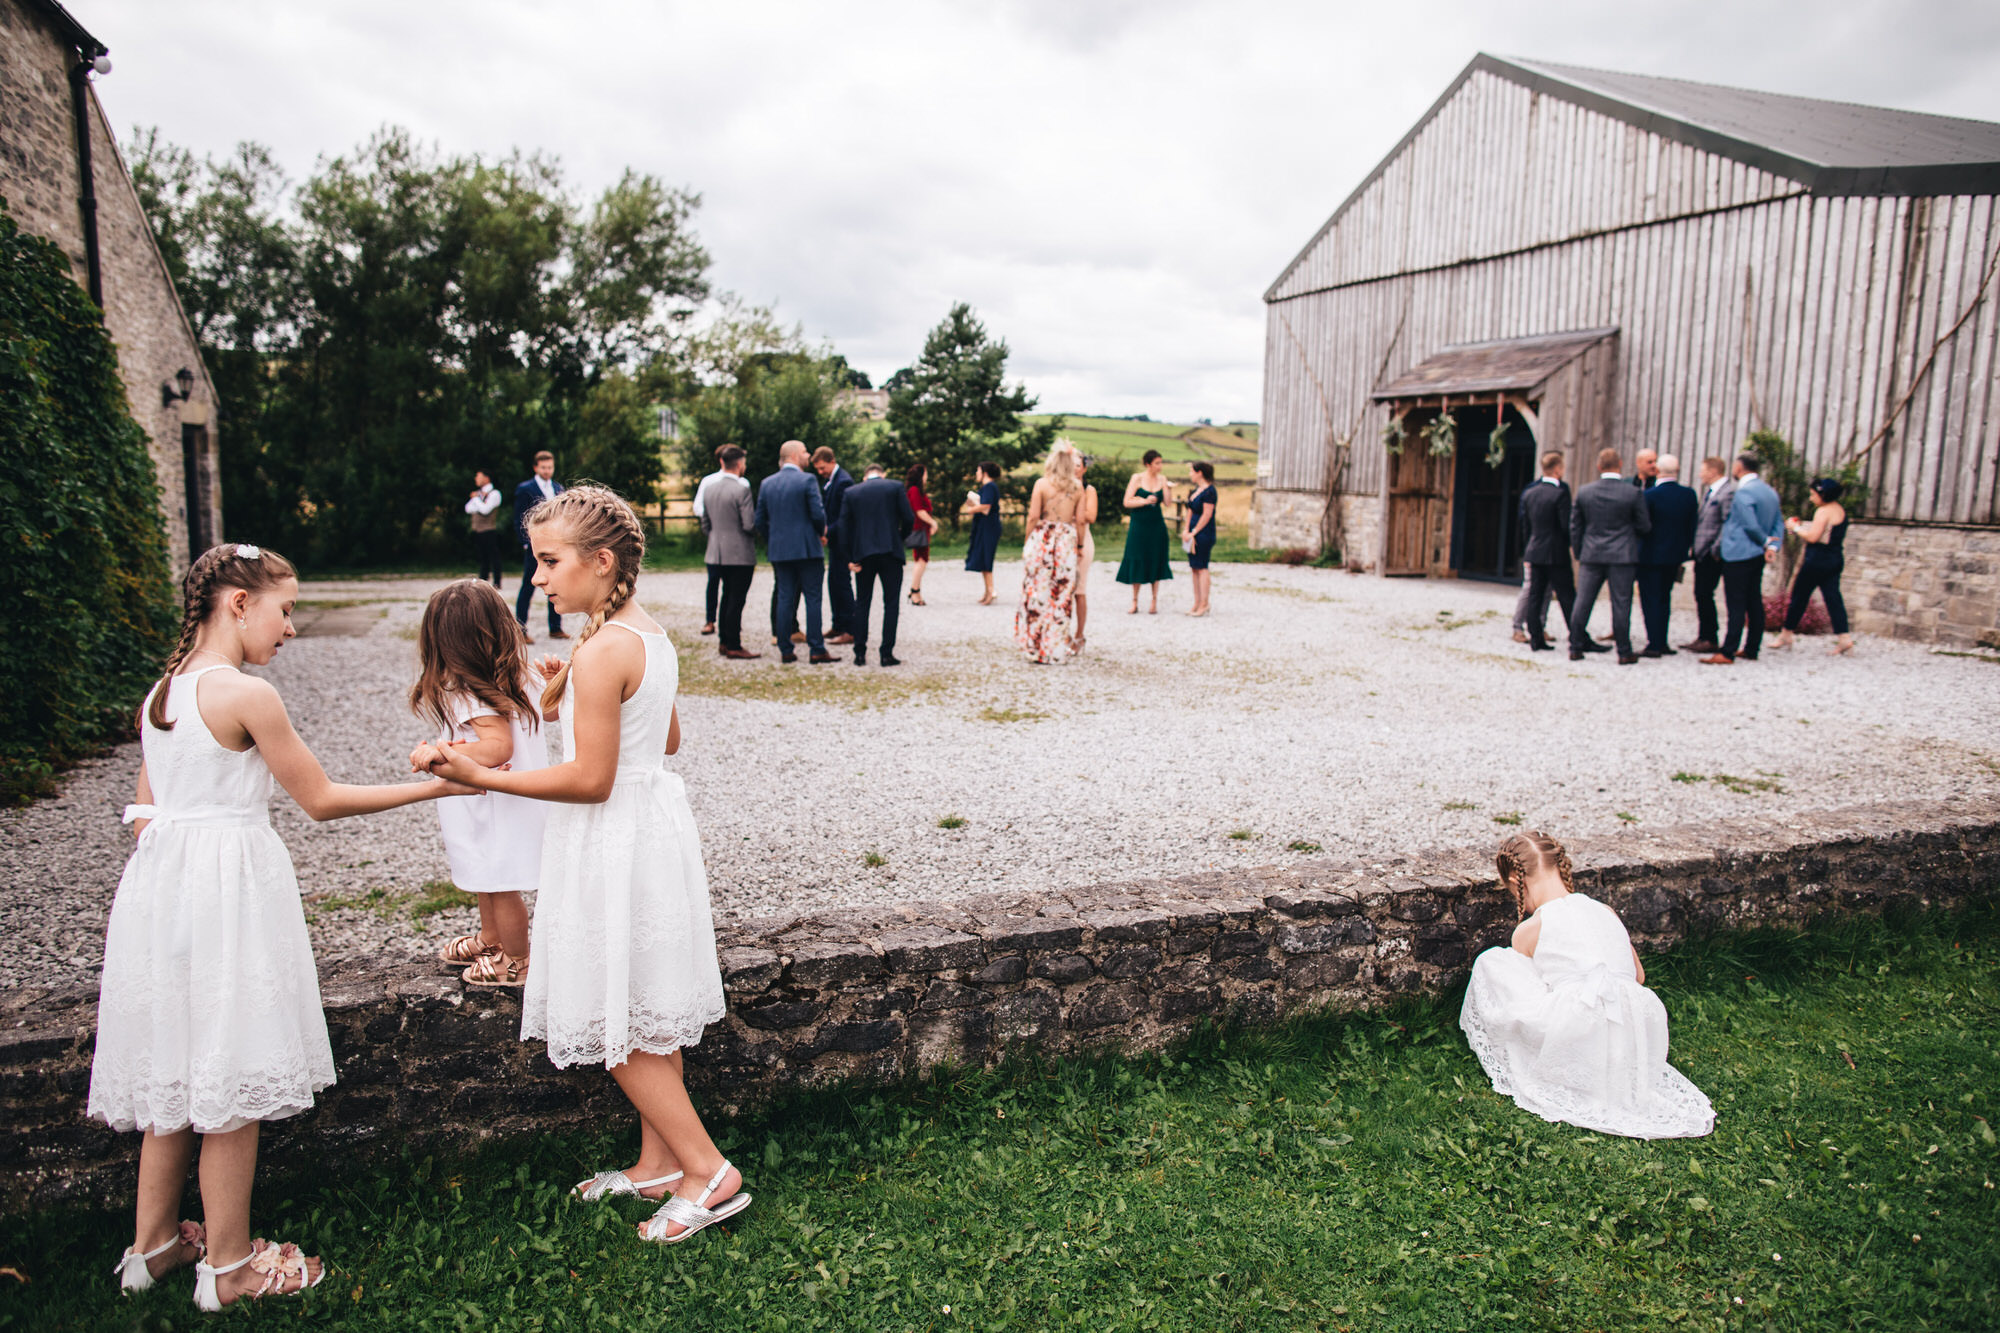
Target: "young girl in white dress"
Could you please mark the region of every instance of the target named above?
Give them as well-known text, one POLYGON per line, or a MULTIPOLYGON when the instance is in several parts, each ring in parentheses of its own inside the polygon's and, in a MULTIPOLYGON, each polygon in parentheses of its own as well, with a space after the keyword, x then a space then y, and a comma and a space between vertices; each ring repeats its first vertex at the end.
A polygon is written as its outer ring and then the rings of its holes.
MULTIPOLYGON (((419 626, 420 677, 409 692, 412 710, 439 729, 438 744, 454 745, 482 766, 530 773, 548 765, 540 708, 530 695, 541 682, 528 665, 525 636, 500 592, 482 580, 457 580, 431 595, 419 626)), ((524 797, 489 792, 440 800, 436 807, 454 886, 477 896, 480 930, 448 942, 439 954, 440 961, 463 970, 462 980, 471 987, 518 988, 525 984, 530 952, 529 919, 523 893, 538 887, 546 804, 524 797)))
POLYGON ((639 1114, 640 1152, 634 1167, 598 1173, 575 1188, 588 1201, 624 1193, 666 1199, 638 1231, 643 1239, 675 1244, 749 1206, 739 1171, 720 1154, 691 1104, 683 1080, 681 1052, 726 1012, 698 835, 680 778, 664 769, 661 757, 679 750, 676 649, 661 629, 632 599, 644 551, 644 529, 628 503, 602 487, 577 486, 534 508, 527 525, 538 567, 534 578, 559 612, 589 615, 568 665, 543 658, 545 716, 568 726, 568 761, 529 774, 484 768, 456 747, 431 747, 418 765, 466 785, 554 802, 546 830, 533 937, 533 961, 523 999, 522 1038, 544 1038, 556 1066, 602 1061, 639 1114))
POLYGON ((1644 970, 1618 915, 1610 907, 1571 890, 1571 860, 1561 845, 1538 831, 1510 836, 1497 853, 1498 876, 1523 918, 1509 947, 1489 948, 1476 959, 1459 1022, 1495 1089, 1535 1115, 1607 1134, 1646 1139, 1705 1136, 1713 1130, 1714 1113, 1707 1097, 1668 1062, 1668 1021, 1662 1001, 1644 985, 1644 970))
POLYGON ((177 645, 139 717, 144 759, 125 821, 138 823, 138 841, 115 893, 107 933, 87 1114, 120 1131, 141 1130, 135 1240, 114 1270, 126 1291, 144 1290, 173 1267, 197 1264, 196 1305, 212 1312, 240 1298, 297 1292, 320 1283, 325 1268, 292 1246, 251 1239, 248 1213, 261 1123, 303 1111, 336 1078, 302 906, 290 858, 268 819, 273 777, 315 821, 381 811, 467 789, 433 781, 372 787, 333 783, 295 731, 272 685, 240 671, 244 662, 266 665, 294 631, 290 617, 299 589, 292 566, 276 553, 227 543, 200 555, 184 579, 184 617, 177 645), (198 1134, 204 1227, 174 1220, 198 1134))

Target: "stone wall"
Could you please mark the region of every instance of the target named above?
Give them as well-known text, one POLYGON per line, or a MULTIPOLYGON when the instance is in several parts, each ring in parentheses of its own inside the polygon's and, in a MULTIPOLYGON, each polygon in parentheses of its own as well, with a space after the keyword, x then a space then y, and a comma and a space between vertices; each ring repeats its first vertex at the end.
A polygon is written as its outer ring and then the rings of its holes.
MULTIPOLYGON (((174 567, 184 568, 188 558, 187 493, 184 470, 183 425, 203 427, 207 470, 205 531, 218 537, 221 531, 215 398, 196 340, 182 310, 95 90, 88 97, 105 322, 115 344, 132 414, 149 436, 174 567), (197 377, 191 401, 163 406, 160 387, 185 367, 197 377)), ((0 193, 21 228, 55 242, 69 257, 79 286, 87 281, 75 130, 67 71, 77 54, 40 9, 24 0, 0 0, 0 193)))
MULTIPOLYGON (((1320 547, 1320 522, 1324 507, 1324 493, 1278 490, 1259 486, 1252 496, 1249 544, 1255 549, 1279 550, 1300 547, 1317 553, 1320 547)), ((1344 537, 1344 558, 1350 564, 1358 560, 1364 569, 1373 571, 1380 549, 1380 499, 1375 496, 1342 495, 1339 500, 1344 537)))
MULTIPOLYGON (((886 1082, 948 1063, 986 1065, 1013 1053, 1161 1049, 1207 1017, 1261 1024, 1310 1010, 1362 1008, 1456 984, 1479 949, 1505 942, 1513 922, 1492 873, 1489 847, 1413 855, 1391 854, 1048 893, 757 921, 724 930, 719 943, 731 1013, 686 1054, 690 1080, 705 1109, 734 1110, 799 1087, 886 1082)), ((2000 800, 1948 806, 1881 805, 1758 824, 1633 832, 1573 846, 1579 886, 1616 906, 1642 948, 1655 950, 1711 928, 1802 924, 1827 912, 1875 912, 1892 902, 1954 907, 2000 886, 2000 800)), ((310 1113, 266 1128, 267 1164, 280 1173, 398 1139, 427 1147, 544 1131, 621 1113, 620 1097, 601 1069, 554 1071, 538 1044, 517 1041, 518 1002, 501 992, 467 991, 445 970, 401 962, 373 968, 348 964, 322 981, 340 1080, 310 1113)), ((83 1120, 95 1018, 92 992, 23 989, 0 1000, 0 1185, 11 1208, 69 1197, 120 1199, 130 1191, 137 1139, 83 1120)))
POLYGON ((1856 632, 1955 646, 2000 646, 2000 529, 1854 523, 1845 539, 1846 561, 1842 590, 1856 632))

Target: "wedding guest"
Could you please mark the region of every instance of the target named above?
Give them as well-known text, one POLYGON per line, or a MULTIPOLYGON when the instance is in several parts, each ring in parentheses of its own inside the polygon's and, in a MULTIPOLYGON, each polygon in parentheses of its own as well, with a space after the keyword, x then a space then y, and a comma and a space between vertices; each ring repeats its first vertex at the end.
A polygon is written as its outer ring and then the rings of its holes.
POLYGON ((1459 1023, 1496 1092, 1542 1119, 1618 1136, 1648 1139, 1706 1136, 1715 1126, 1710 1100, 1667 1061, 1669 1035, 1666 1008, 1645 983, 1645 971, 1615 910, 1573 890, 1570 857, 1561 845, 1538 831, 1508 837, 1496 858, 1500 882, 1521 917, 1510 946, 1486 949, 1475 960, 1459 1023))
POLYGON ((780 446, 780 469, 762 482, 756 498, 754 529, 765 540, 776 583, 772 613, 773 631, 779 642, 780 662, 790 665, 797 660, 789 626, 796 624, 801 596, 806 606, 804 634, 812 664, 833 662, 822 637, 821 607, 825 520, 820 486, 803 471, 808 457, 804 443, 793 439, 780 446))
POLYGON ((916 519, 916 540, 910 548, 910 558, 913 566, 911 587, 908 595, 911 605, 922 606, 926 604, 921 592, 922 582, 930 560, 930 543, 940 526, 925 488, 927 481, 927 467, 916 463, 906 470, 905 479, 908 499, 916 519))
POLYGON ((1600 479, 1578 490, 1572 509, 1570 539, 1580 567, 1574 613, 1570 621, 1570 659, 1579 660, 1593 648, 1586 629, 1599 589, 1608 586, 1618 663, 1626 666, 1639 660, 1631 645, 1630 628, 1633 593, 1640 539, 1650 531, 1650 518, 1642 491, 1633 487, 1619 472, 1618 451, 1606 448, 1599 453, 1600 479))
POLYGON ((1124 548, 1115 581, 1132 587, 1132 603, 1129 614, 1137 614, 1141 584, 1151 588, 1150 614, 1158 614, 1159 583, 1173 579, 1168 554, 1168 537, 1163 508, 1171 499, 1171 484, 1164 479, 1162 455, 1157 451, 1148 449, 1142 456, 1142 470, 1130 476, 1122 502, 1129 519, 1124 548))
POLYGON ((1084 544, 1079 557, 1074 599, 1076 625, 1072 648, 1073 655, 1079 655, 1084 651, 1087 616, 1087 585, 1094 559, 1095 546, 1092 526, 1099 521, 1099 497, 1095 486, 1083 483, 1090 460, 1080 454, 1076 454, 1076 474, 1083 497, 1079 514, 1084 544))
POLYGON ((755 509, 745 472, 747 468, 747 452, 731 444, 717 452, 722 471, 705 480, 696 498, 702 502, 699 518, 706 539, 705 562, 710 573, 710 586, 720 585, 719 601, 709 609, 719 628, 719 656, 734 660, 750 660, 762 655, 745 649, 741 639, 742 618, 756 564, 755 509))
POLYGON ((1698 632, 1695 640, 1680 646, 1686 650, 1706 654, 1716 653, 1722 636, 1715 595, 1722 579, 1723 565, 1719 550, 1721 536, 1734 495, 1735 484, 1723 459, 1709 456, 1701 464, 1701 503, 1693 546, 1694 569, 1693 592, 1698 618, 1698 632))
MULTIPOLYGON (((734 445, 726 445, 716 451, 717 470, 702 478, 695 490, 692 500, 692 513, 704 535, 710 531, 706 516, 709 493, 716 485, 729 483, 734 478, 724 460, 724 454, 735 448, 740 456, 743 452, 734 445)), ((704 594, 704 620, 699 632, 703 635, 716 633, 719 597, 723 582, 722 570, 712 560, 707 563, 707 579, 704 594)), ((747 480, 741 483, 748 490, 747 480)))
MULTIPOLYGON (((1547 451, 1541 457, 1542 476, 1536 484, 1524 490, 1516 508, 1524 538, 1524 552, 1530 574, 1525 619, 1533 651, 1552 650, 1546 631, 1548 604, 1552 593, 1569 627, 1575 615, 1575 590, 1569 545, 1571 494, 1563 475, 1565 465, 1561 452, 1547 451)), ((1585 635, 1585 651, 1604 651, 1604 647, 1585 635)))
POLYGON ((822 503, 827 525, 824 537, 826 564, 826 596, 830 625, 827 643, 844 645, 854 642, 849 621, 852 611, 853 595, 846 553, 840 548, 838 535, 843 496, 853 483, 851 475, 837 463, 835 452, 831 448, 823 446, 813 451, 812 467, 820 479, 822 503))
POLYGON ((143 1292, 173 1269, 194 1264, 196 1307, 212 1313, 240 1300, 291 1294, 319 1285, 327 1269, 295 1244, 252 1240, 250 1208, 261 1124, 305 1112, 336 1076, 313 953, 291 858, 268 816, 273 780, 316 822, 367 814, 474 790, 444 781, 362 786, 332 782, 296 731, 273 684, 241 668, 267 665, 296 632, 290 618, 300 592, 294 568, 274 551, 228 542, 195 558, 182 583, 183 620, 164 673, 137 714, 143 757, 125 822, 136 824, 137 843, 117 887, 107 924, 86 1115, 121 1133, 139 1131, 135 1238, 113 1270, 124 1292, 143 1292), (199 1137, 203 1225, 175 1220, 199 1137))
MULTIPOLYGON (((571 1191, 582 1202, 633 1194, 665 1201, 637 1230, 643 1240, 676 1244, 748 1207, 741 1174, 718 1149, 691 1102, 683 1077, 683 1056, 726 1011, 705 868, 683 780, 661 763, 680 749, 673 642, 633 598, 644 554, 644 530, 630 505, 605 488, 580 485, 539 511, 531 528, 543 583, 558 606, 589 617, 570 662, 545 661, 544 716, 566 723, 571 750, 567 761, 527 774, 480 766, 455 747, 432 747, 421 765, 462 778, 471 786, 551 803, 533 930, 534 963, 522 1001, 521 1037, 545 1039, 548 1058, 558 1067, 601 1063, 637 1113, 639 1156, 633 1168, 597 1172, 571 1191)), ((804 446, 789 443, 783 493, 800 503, 819 492, 802 470, 804 446)))
POLYGON ((1189 463, 1189 478, 1194 489, 1183 509, 1182 542, 1189 559, 1195 606, 1186 614, 1192 617, 1207 616, 1210 610, 1210 556, 1216 541, 1216 521, 1218 494, 1214 484, 1213 465, 1205 460, 1189 463))
POLYGON ((1707 665, 1727 665, 1736 660, 1757 661, 1765 626, 1762 582, 1766 565, 1775 559, 1782 537, 1780 497, 1758 474, 1760 461, 1747 452, 1736 459, 1732 472, 1736 485, 1718 547, 1724 565, 1723 582, 1728 618, 1727 634, 1715 654, 1700 660, 1707 665))
POLYGON ((1819 590, 1838 640, 1830 652, 1834 655, 1850 653, 1854 647, 1839 581, 1844 567, 1844 540, 1848 527, 1848 516, 1840 500, 1844 488, 1838 480, 1825 476, 1812 481, 1807 495, 1812 508, 1810 522, 1788 516, 1785 527, 1805 544, 1795 579, 1783 628, 1773 647, 1790 650, 1814 588, 1819 590))
POLYGON ((999 485, 1001 470, 997 463, 981 462, 978 466, 979 483, 976 490, 967 496, 967 509, 973 516, 968 553, 964 568, 969 572, 980 572, 983 576, 983 593, 978 605, 989 605, 995 600, 993 569, 1001 534, 1000 501, 999 485))
POLYGON ((1654 483, 1642 493, 1652 529, 1641 539, 1638 562, 1637 585, 1647 642, 1641 656, 1659 658, 1676 653, 1668 641, 1672 589, 1681 577, 1685 562, 1690 558, 1701 503, 1692 489, 1678 483, 1679 459, 1672 454, 1657 457, 1654 483))
POLYGON ((495 512, 503 499, 486 471, 475 471, 475 486, 463 509, 470 517, 471 532, 479 567, 478 579, 489 580, 496 589, 502 587, 502 564, 495 512))
POLYGON ((1635 468, 1634 475, 1628 479, 1633 488, 1641 490, 1649 490, 1656 485, 1660 473, 1659 464, 1659 457, 1653 449, 1640 449, 1635 456, 1635 468))
POLYGON ((1071 654, 1070 628, 1077 560, 1084 543, 1079 520, 1082 498, 1073 443, 1058 437, 1030 494, 1025 526, 1022 593, 1015 626, 1015 642, 1034 664, 1060 664, 1071 654))
MULTIPOLYGON (((513 500, 515 534, 525 556, 521 584, 515 607, 516 618, 526 635, 535 585, 536 563, 527 533, 527 518, 535 507, 563 493, 565 488, 554 480, 555 462, 553 453, 541 451, 534 456, 532 476, 517 486, 513 500)), ((547 608, 548 638, 565 639, 570 637, 562 628, 561 617, 552 603, 547 608)))
POLYGON ((881 587, 883 610, 879 662, 884 667, 899 665, 895 652, 900 605, 899 596, 904 563, 905 541, 916 525, 916 513, 909 500, 907 487, 886 477, 880 464, 870 464, 861 483, 848 489, 843 499, 838 540, 849 561, 849 570, 855 577, 855 599, 851 621, 855 665, 866 664, 869 619, 876 585, 881 587))

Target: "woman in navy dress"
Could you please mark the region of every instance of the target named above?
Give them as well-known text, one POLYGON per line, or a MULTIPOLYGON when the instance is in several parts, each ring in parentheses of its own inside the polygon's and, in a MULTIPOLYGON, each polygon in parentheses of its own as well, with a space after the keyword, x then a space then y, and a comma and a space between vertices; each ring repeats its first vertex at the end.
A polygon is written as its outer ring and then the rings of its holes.
POLYGON ((1183 511, 1183 545, 1188 554, 1196 605, 1186 614, 1197 617, 1209 614, 1210 575, 1209 571, 1210 555, 1216 540, 1216 523, 1218 494, 1214 484, 1212 464, 1203 460, 1190 463, 1190 480, 1196 489, 1186 502, 1183 511))
POLYGON ((987 606, 995 600, 993 570, 1001 533, 999 480, 1001 473, 998 463, 983 462, 978 465, 980 483, 975 493, 968 496, 968 510, 974 515, 965 567, 966 571, 983 573, 984 593, 978 604, 987 606))
POLYGON ((1813 509, 1810 521, 1788 516, 1785 527, 1805 543, 1782 632, 1773 646, 1778 649, 1790 649, 1814 589, 1819 589, 1837 638, 1831 654, 1838 655, 1852 652, 1853 643, 1840 583, 1844 562, 1844 539, 1848 529, 1848 515, 1840 500, 1844 488, 1838 480, 1823 476, 1810 483, 1809 496, 1813 509))

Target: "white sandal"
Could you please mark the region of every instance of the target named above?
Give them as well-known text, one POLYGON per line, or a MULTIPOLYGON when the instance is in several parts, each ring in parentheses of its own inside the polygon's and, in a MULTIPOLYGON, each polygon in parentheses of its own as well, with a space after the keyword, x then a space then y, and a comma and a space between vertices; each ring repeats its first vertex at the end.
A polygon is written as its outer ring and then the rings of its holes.
POLYGON ((596 1202, 608 1197, 639 1195, 643 1190, 663 1185, 671 1185, 683 1179, 684 1173, 679 1171, 652 1180, 634 1181, 622 1170, 611 1170, 598 1173, 574 1186, 571 1195, 585 1202, 596 1202))
POLYGON ((157 1281, 148 1267, 149 1261, 166 1253, 171 1249, 184 1244, 195 1249, 198 1262, 206 1256, 205 1236, 199 1224, 183 1221, 172 1239, 151 1251, 141 1253, 128 1247, 114 1268, 114 1275, 119 1278, 121 1290, 127 1294, 148 1291, 157 1281))
POLYGON ((732 1166, 726 1159, 695 1201, 671 1195, 655 1213, 640 1225, 639 1232, 642 1239, 658 1243, 673 1244, 686 1240, 708 1226, 724 1221, 747 1208, 753 1199, 750 1195, 740 1191, 711 1210, 706 1204, 732 1166), (666 1223, 677 1223, 684 1229, 673 1235, 662 1234, 666 1223))
POLYGON ((296 1295, 320 1285, 329 1271, 323 1260, 318 1277, 308 1280, 304 1256, 297 1245, 290 1243, 275 1244, 261 1240, 252 1240, 252 1253, 237 1261, 218 1267, 209 1265, 204 1259, 197 1261, 194 1303, 204 1312, 221 1312, 225 1307, 219 1297, 216 1278, 247 1266, 264 1275, 264 1282, 255 1290, 244 1293, 238 1299, 257 1299, 269 1294, 296 1295), (295 1279, 298 1285, 287 1290, 284 1285, 295 1279))

